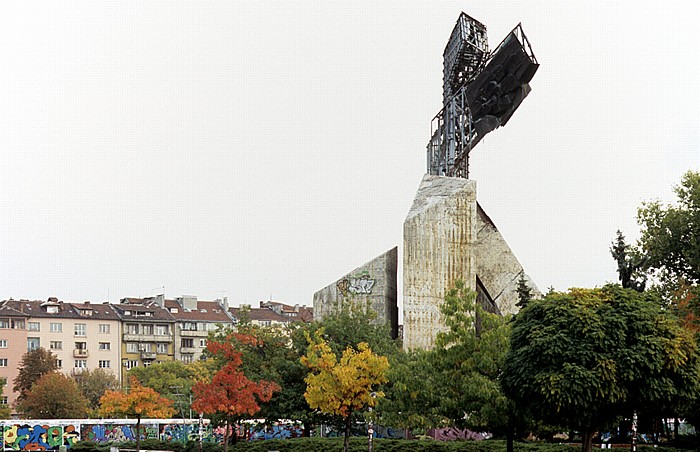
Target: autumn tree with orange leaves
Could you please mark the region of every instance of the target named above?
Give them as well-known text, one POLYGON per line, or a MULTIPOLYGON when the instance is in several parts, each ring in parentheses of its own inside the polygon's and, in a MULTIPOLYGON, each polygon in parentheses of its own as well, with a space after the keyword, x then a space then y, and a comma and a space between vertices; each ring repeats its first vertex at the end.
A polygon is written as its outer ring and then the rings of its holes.
MULTIPOLYGON (((224 451, 227 452, 229 440, 229 430, 236 421, 247 415, 252 416, 260 410, 260 403, 269 401, 275 391, 279 390, 279 386, 273 382, 265 380, 254 382, 247 378, 240 368, 243 363, 241 352, 235 349, 231 342, 208 341, 207 352, 225 363, 221 369, 214 375, 209 383, 199 382, 192 388, 195 399, 192 405, 193 409, 208 414, 218 414, 224 416, 225 424, 224 451)), ((236 334, 236 340, 246 343, 256 341, 254 337, 236 334)), ((235 428, 234 430, 234 443, 236 439, 235 428)))
POLYGON ((131 387, 126 390, 120 391, 107 390, 100 400, 100 406, 98 413, 104 417, 137 417, 136 430, 137 450, 141 450, 141 430, 140 425, 142 417, 163 418, 170 418, 175 412, 172 401, 160 395, 151 388, 142 386, 138 380, 132 377, 131 382, 131 387))
POLYGON ((306 355, 301 358, 301 362, 310 369, 311 373, 306 377, 307 390, 304 395, 310 407, 332 415, 339 416, 343 419, 345 428, 344 451, 348 452, 350 430, 353 413, 376 406, 379 399, 385 396, 382 391, 375 391, 374 387, 388 381, 386 375, 389 365, 388 358, 373 353, 367 343, 359 343, 356 350, 349 345, 339 360, 328 344, 322 337, 323 330, 319 330, 312 337, 307 333, 309 345, 306 355))

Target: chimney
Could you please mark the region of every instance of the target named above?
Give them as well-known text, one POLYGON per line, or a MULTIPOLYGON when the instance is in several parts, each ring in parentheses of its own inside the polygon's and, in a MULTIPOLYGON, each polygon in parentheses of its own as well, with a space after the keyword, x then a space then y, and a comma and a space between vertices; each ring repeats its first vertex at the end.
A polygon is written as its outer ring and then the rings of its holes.
POLYGON ((156 295, 154 300, 157 305, 162 308, 163 306, 164 308, 164 303, 165 297, 164 299, 164 294, 159 294, 157 295, 156 295))
POLYGON ((216 302, 225 310, 223 311, 228 311, 229 309, 228 301, 227 297, 223 297, 223 299, 218 299, 217 297, 216 302))
POLYGON ((197 308, 197 297, 195 296, 187 295, 183 295, 177 299, 178 303, 182 306, 183 309, 196 310, 197 308))

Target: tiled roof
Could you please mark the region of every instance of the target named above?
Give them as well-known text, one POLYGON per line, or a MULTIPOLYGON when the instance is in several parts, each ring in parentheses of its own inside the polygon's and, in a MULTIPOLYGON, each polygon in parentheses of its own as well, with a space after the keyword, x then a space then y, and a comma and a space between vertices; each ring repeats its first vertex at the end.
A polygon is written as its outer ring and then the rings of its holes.
POLYGON ((80 303, 70 303, 52 300, 47 302, 36 300, 6 300, 3 304, 7 307, 11 308, 27 316, 35 318, 89 318, 99 320, 117 320, 119 319, 109 304, 93 304, 88 302, 80 303), (49 312, 50 307, 56 309, 56 312, 49 312), (86 316, 82 314, 83 311, 90 311, 86 316))
POLYGON ((13 317, 25 317, 25 318, 29 317, 28 315, 21 312, 9 306, 6 306, 3 301, 3 303, 0 307, 0 315, 4 316, 13 317))
POLYGON ((293 306, 279 302, 273 301, 260 301, 260 308, 265 308, 273 310, 276 312, 288 317, 293 321, 302 321, 308 323, 313 322, 313 308, 308 306, 298 305, 293 306))
POLYGON ((188 320, 206 322, 231 323, 233 321, 226 312, 217 302, 211 301, 197 301, 197 310, 185 310, 176 300, 165 300, 165 306, 176 320, 188 320), (177 312, 173 312, 173 308, 178 310, 177 312))
POLYGON ((175 318, 165 309, 160 307, 154 303, 143 304, 137 303, 122 303, 112 305, 121 319, 125 321, 129 321, 174 322, 175 318), (147 315, 136 315, 137 312, 147 313, 147 315))
MULTIPOLYGON (((289 318, 275 312, 268 308, 250 308, 249 310, 251 321, 268 321, 282 323, 287 323, 293 321, 289 318)), ((237 317, 240 318, 240 308, 230 308, 230 312, 237 317)))

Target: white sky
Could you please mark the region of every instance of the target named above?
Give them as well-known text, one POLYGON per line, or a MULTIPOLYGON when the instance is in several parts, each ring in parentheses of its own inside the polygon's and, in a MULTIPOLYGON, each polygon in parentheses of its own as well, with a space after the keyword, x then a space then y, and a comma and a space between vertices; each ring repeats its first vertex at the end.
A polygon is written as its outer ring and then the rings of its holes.
POLYGON ((631 239, 637 239, 636 210, 644 199, 673 200, 672 187, 688 169, 700 170, 700 25, 700 8, 695 2, 357 1, 204 2, 0 2, 0 297, 101 301, 166 292, 168 298, 190 293, 206 300, 226 295, 234 305, 272 298, 287 303, 311 304, 312 293, 402 241, 402 224, 425 169, 425 146, 430 136, 430 121, 441 106, 442 51, 461 10, 487 25, 492 48, 520 21, 541 65, 531 84, 533 91, 506 126, 490 134, 472 152, 471 175, 478 183, 478 198, 540 289, 597 286, 617 279, 608 247, 619 227, 631 239))

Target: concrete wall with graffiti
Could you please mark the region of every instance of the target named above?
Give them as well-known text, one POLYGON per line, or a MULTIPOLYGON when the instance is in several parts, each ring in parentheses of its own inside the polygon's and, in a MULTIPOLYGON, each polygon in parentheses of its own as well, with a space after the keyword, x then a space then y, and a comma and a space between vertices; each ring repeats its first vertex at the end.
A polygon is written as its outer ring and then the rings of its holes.
POLYGON ((330 314, 340 305, 351 302, 369 303, 372 310, 377 313, 377 322, 389 323, 394 339, 398 334, 397 276, 398 260, 398 251, 396 247, 355 269, 328 286, 318 291, 313 295, 314 319, 319 320, 330 314))
MULTIPOLYGON (((84 419, 82 420, 10 420, 1 422, 3 433, 3 451, 24 451, 35 450, 58 451, 62 445, 69 448, 79 441, 90 441, 100 443, 132 441, 136 439, 136 419, 106 420, 84 419)), ((156 420, 145 419, 141 423, 141 439, 160 439, 166 441, 178 441, 185 442, 189 440, 195 441, 199 440, 199 420, 182 420, 178 419, 156 420)), ((217 440, 213 433, 208 420, 203 420, 203 441, 212 442, 217 440)))

